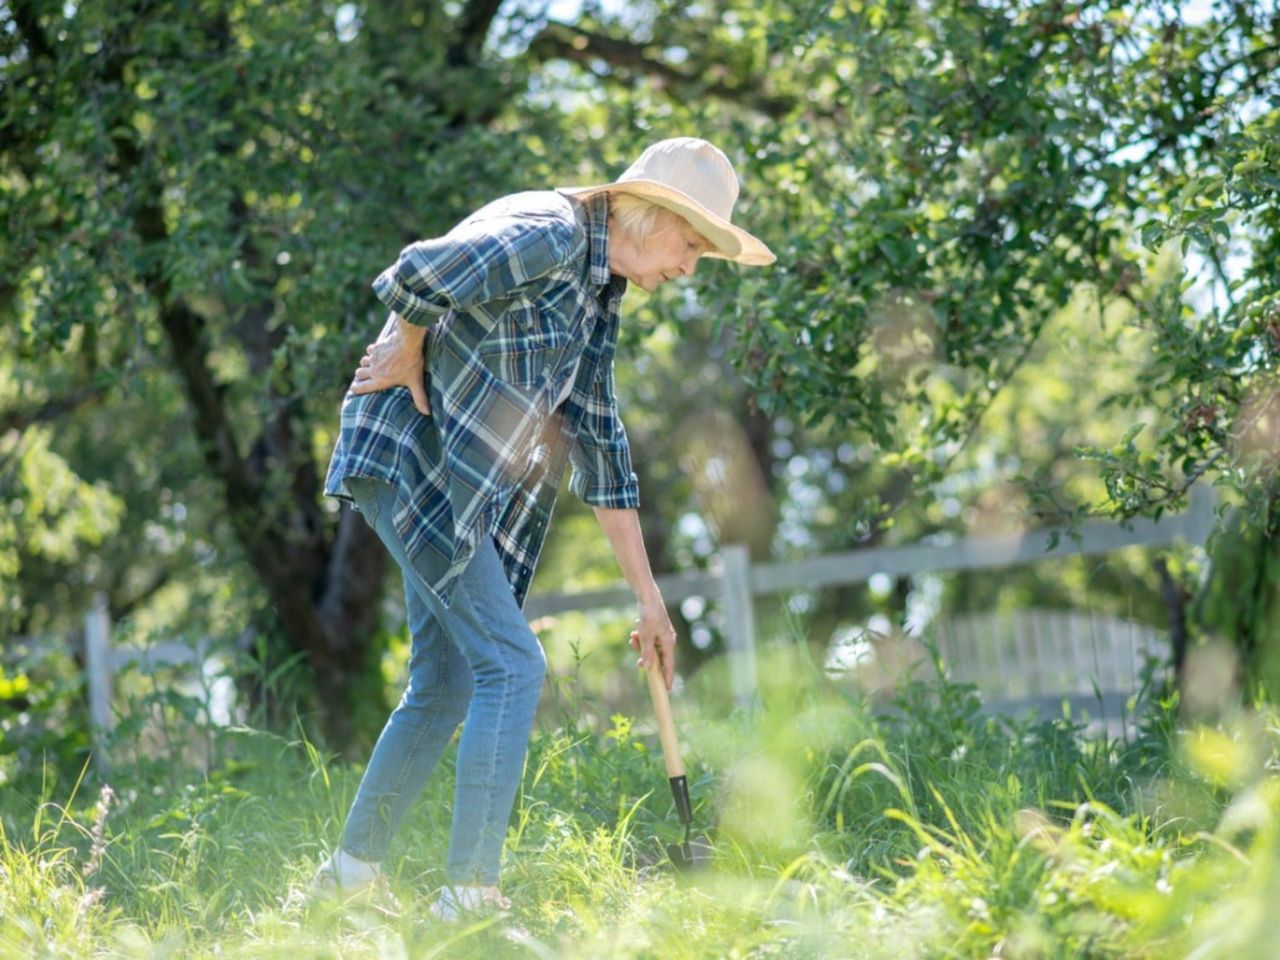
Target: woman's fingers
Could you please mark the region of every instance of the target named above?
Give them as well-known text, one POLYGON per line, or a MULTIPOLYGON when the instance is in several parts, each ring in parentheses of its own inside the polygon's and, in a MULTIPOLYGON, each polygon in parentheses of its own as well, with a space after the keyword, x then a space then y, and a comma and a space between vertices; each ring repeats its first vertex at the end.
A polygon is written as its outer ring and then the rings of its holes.
MULTIPOLYGON (((377 377, 370 368, 361 367, 356 370, 349 391, 355 395, 362 395, 392 388, 402 384, 384 377, 377 377)), ((416 380, 404 385, 409 387, 412 399, 416 409, 424 416, 430 416, 430 404, 424 385, 416 380)))
POLYGON ((361 395, 385 390, 402 385, 409 389, 415 407, 422 415, 430 415, 430 402, 424 383, 422 357, 411 351, 407 352, 397 340, 376 341, 367 345, 355 371, 353 380, 349 389, 352 394, 361 395))
POLYGON ((675 658, 675 635, 646 635, 640 631, 632 631, 629 640, 630 646, 640 654, 637 664, 641 669, 647 669, 648 663, 655 662, 659 665, 667 688, 671 689, 674 680, 675 658))
POLYGON ((629 640, 630 646, 640 655, 637 661, 637 665, 644 670, 653 654, 653 646, 652 642, 646 644, 642 638, 642 634, 638 631, 632 631, 629 640))
POLYGON ((372 366, 360 366, 355 371, 350 389, 352 393, 359 395, 385 390, 396 384, 387 377, 376 372, 372 366))
POLYGON ((641 654, 637 664, 643 669, 654 657, 660 667, 668 690, 673 686, 675 667, 675 648, 676 640, 673 628, 668 624, 665 629, 660 628, 647 630, 642 622, 640 629, 631 631, 629 642, 633 649, 641 654))
POLYGON ((668 689, 672 687, 674 681, 675 659, 674 655, 675 649, 675 636, 663 636, 655 645, 655 651, 659 657, 665 682, 668 689))
POLYGON ((372 388, 369 382, 373 378, 372 363, 372 356, 373 344, 366 346, 365 351, 354 373, 353 383, 350 389, 352 393, 359 394, 371 392, 372 388))
POLYGON ((426 416, 430 414, 430 406, 424 386, 421 380, 411 381, 408 385, 410 389, 413 401, 415 406, 422 415, 426 416))

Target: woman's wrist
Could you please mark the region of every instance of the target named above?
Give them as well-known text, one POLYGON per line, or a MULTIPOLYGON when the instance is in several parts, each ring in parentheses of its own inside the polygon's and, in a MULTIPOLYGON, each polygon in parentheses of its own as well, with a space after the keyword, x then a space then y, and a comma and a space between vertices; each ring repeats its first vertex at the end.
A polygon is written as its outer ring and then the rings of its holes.
POLYGON ((656 582, 651 581, 648 585, 635 593, 637 602, 640 607, 651 607, 659 609, 665 609, 665 603, 656 582))

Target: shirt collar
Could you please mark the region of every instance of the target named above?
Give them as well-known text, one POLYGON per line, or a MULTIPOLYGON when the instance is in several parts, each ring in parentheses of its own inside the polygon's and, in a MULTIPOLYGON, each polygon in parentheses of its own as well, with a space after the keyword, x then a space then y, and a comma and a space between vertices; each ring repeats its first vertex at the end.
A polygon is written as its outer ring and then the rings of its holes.
POLYGON ((609 260, 608 199, 607 193, 601 192, 588 197, 584 204, 586 215, 586 227, 588 236, 590 279, 593 284, 602 287, 610 283, 611 275, 609 260))
POLYGON ((582 198, 561 191, 570 201, 587 234, 587 248, 590 284, 600 288, 609 287, 612 277, 609 262, 608 199, 606 192, 602 192, 582 198))

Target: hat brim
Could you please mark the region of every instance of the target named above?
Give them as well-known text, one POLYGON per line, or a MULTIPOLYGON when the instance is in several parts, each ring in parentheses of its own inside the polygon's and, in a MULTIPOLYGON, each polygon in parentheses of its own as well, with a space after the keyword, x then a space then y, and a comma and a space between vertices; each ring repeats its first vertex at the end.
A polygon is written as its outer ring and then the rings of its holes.
POLYGON ((695 230, 709 241, 713 248, 703 255, 728 260, 745 265, 763 266, 775 263, 776 257, 761 240, 713 213, 683 192, 666 184, 654 180, 636 179, 585 187, 558 187, 558 192, 582 199, 603 192, 632 194, 678 214, 687 220, 695 230))

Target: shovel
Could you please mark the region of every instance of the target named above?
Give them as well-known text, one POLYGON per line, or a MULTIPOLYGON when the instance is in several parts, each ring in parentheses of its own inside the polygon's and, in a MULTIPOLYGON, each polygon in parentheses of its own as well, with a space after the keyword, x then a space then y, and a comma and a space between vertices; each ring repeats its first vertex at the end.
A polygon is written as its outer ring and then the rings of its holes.
POLYGON ((684 827, 683 842, 665 845, 669 857, 679 870, 692 870, 705 866, 709 859, 710 848, 705 836, 691 842, 692 810, 687 781, 677 738, 667 690, 658 657, 654 655, 646 669, 648 685, 655 712, 666 769, 679 818, 684 827))

